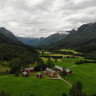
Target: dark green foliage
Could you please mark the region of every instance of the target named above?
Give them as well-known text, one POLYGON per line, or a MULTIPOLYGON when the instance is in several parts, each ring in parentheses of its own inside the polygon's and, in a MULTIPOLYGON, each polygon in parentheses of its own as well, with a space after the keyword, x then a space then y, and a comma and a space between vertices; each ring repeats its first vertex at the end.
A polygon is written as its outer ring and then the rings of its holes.
POLYGON ((34 70, 37 71, 45 70, 46 66, 47 68, 46 64, 44 64, 43 60, 39 58, 37 61, 37 65, 35 66, 34 70))
POLYGON ((11 96, 10 93, 2 91, 1 90, 0 96, 11 96))
POLYGON ((47 65, 48 68, 53 68, 54 67, 54 63, 52 62, 50 58, 48 58, 47 65))
POLYGON ((55 59, 55 63, 56 62, 59 60, 55 59))
POLYGON ((65 93, 63 94, 61 95, 63 96, 67 96, 67 94, 65 93))
POLYGON ((31 94, 28 96, 36 96, 32 94, 31 94))
POLYGON ((94 95, 90 95, 92 96, 96 96, 96 94, 92 94, 94 95))
POLYGON ((63 74, 61 75, 66 76, 67 75, 65 69, 67 69, 63 67, 63 74))
POLYGON ((86 93, 85 94, 82 90, 82 83, 81 82, 77 82, 77 83, 72 85, 72 89, 71 87, 69 94, 71 95, 69 96, 87 96, 86 93))
POLYGON ((10 74, 14 74, 13 73, 17 75, 20 71, 21 70, 20 65, 16 64, 13 64, 10 70, 10 74))
POLYGON ((96 63, 96 60, 88 61, 90 60, 82 60, 74 62, 78 65, 85 63, 96 63))

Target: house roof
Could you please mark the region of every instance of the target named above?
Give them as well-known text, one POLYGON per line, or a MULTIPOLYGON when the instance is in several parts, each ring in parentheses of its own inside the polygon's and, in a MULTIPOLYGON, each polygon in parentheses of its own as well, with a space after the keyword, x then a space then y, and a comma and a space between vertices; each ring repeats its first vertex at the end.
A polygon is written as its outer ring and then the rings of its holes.
POLYGON ((55 71, 51 69, 47 68, 45 70, 51 73, 54 73, 55 71))
POLYGON ((24 71, 23 74, 23 75, 27 75, 28 73, 24 71))
POLYGON ((37 73, 37 75, 42 75, 42 73, 37 73))
MULTIPOLYGON (((57 66, 55 66, 55 68, 60 70, 63 71, 63 67, 57 66)), ((66 68, 64 69, 67 73, 68 72, 71 70, 66 68)))
POLYGON ((33 67, 29 67, 29 70, 34 70, 34 68, 33 67))
POLYGON ((68 72, 71 70, 66 68, 65 71, 68 72))
POLYGON ((34 70, 34 68, 32 67, 28 67, 30 68, 23 68, 26 70, 34 70))
POLYGON ((63 71, 63 67, 57 66, 55 66, 55 68, 60 70, 63 71))

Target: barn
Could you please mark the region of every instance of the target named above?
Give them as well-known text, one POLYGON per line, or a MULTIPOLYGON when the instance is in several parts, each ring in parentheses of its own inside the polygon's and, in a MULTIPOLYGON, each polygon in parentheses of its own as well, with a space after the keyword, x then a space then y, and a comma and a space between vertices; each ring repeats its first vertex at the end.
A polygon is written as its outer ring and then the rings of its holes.
POLYGON ((48 73, 46 74, 54 78, 58 77, 56 72, 54 70, 47 68, 44 70, 48 73))
POLYGON ((29 72, 34 73, 34 68, 33 67, 29 67, 29 72))
POLYGON ((43 78, 43 74, 41 73, 37 73, 37 78, 43 78))
POLYGON ((30 68, 24 68, 24 71, 27 72, 34 73, 34 68, 32 67, 28 67, 30 68))
POLYGON ((65 71, 67 75, 72 75, 72 71, 69 69, 65 68, 63 69, 63 67, 57 66, 55 66, 55 70, 61 73, 63 73, 63 70, 65 71))
POLYGON ((23 74, 24 77, 29 77, 29 74, 28 73, 24 71, 23 74))
POLYGON ((55 66, 55 70, 61 73, 63 73, 63 67, 57 66, 55 66))
POLYGON ((44 74, 47 74, 47 71, 44 71, 44 74))
POLYGON ((72 75, 72 71, 71 70, 66 68, 65 71, 67 74, 68 75, 72 75))

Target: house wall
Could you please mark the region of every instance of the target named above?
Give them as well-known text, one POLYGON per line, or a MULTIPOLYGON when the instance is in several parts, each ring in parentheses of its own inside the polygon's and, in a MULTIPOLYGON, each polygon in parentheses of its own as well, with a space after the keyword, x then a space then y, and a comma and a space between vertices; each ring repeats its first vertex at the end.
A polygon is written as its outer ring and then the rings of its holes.
POLYGON ((52 75, 52 77, 55 77, 53 78, 57 77, 57 73, 55 71, 52 75))

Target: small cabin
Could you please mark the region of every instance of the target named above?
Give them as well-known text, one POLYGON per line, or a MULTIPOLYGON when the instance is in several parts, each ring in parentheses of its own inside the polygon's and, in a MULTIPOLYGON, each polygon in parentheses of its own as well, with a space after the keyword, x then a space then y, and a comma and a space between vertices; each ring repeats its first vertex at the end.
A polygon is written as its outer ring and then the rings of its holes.
POLYGON ((44 70, 48 73, 46 74, 54 78, 58 77, 56 72, 54 70, 47 68, 44 70))
POLYGON ((24 68, 24 71, 27 72, 34 73, 34 68, 32 67, 28 67, 30 68, 24 68))
POLYGON ((29 74, 28 73, 24 71, 23 74, 24 77, 29 77, 29 74))
POLYGON ((55 66, 55 70, 59 72, 59 73, 63 73, 63 70, 65 71, 67 75, 72 75, 72 71, 69 69, 65 68, 63 69, 63 67, 57 66, 55 66))
POLYGON ((43 78, 43 74, 41 73, 37 73, 37 78, 43 78))

